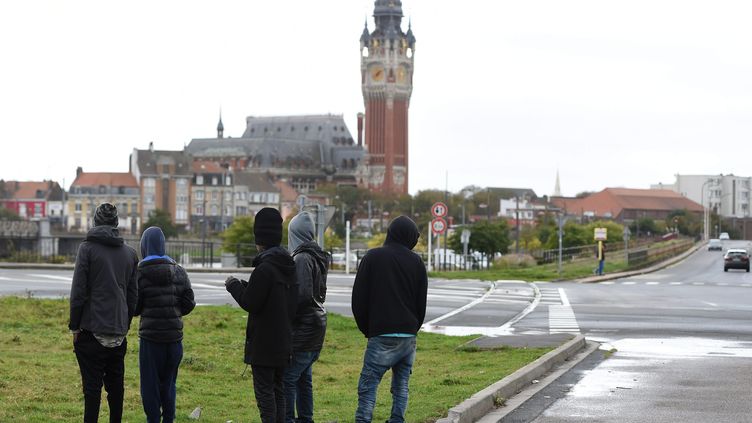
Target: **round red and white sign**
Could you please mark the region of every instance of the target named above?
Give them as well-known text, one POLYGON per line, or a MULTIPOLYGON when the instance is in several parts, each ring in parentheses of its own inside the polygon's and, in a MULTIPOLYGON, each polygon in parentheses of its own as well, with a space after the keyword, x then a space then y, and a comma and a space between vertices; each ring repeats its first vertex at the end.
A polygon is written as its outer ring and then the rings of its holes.
POLYGON ((447 228, 447 224, 445 220, 441 217, 437 217, 431 221, 431 227, 434 234, 440 234, 444 233, 447 228))
POLYGON ((442 202, 436 202, 432 207, 431 211, 433 216, 437 218, 441 218, 447 215, 448 209, 448 207, 442 202))

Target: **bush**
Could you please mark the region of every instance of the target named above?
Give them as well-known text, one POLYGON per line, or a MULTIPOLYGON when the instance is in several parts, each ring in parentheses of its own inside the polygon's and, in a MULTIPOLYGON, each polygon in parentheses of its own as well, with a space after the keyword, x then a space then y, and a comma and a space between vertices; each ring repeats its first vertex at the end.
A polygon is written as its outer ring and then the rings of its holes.
POLYGON ((530 255, 524 254, 508 254, 510 255, 505 255, 495 260, 494 261, 494 267, 498 269, 506 269, 527 268, 532 267, 537 265, 535 258, 530 255))

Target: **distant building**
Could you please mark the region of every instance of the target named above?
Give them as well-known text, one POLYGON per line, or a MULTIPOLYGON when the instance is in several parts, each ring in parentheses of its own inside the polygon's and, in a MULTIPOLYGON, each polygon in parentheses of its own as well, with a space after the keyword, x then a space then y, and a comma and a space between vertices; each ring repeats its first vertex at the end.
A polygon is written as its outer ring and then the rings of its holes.
POLYGON ((735 217, 740 218, 749 217, 752 206, 752 178, 732 175, 677 175, 674 184, 660 184, 650 185, 654 189, 667 189, 678 193, 714 211, 723 217, 735 217))
POLYGON ((516 226, 518 217, 521 225, 532 225, 536 223, 536 219, 540 213, 544 213, 552 208, 551 206, 541 202, 537 202, 527 197, 520 197, 518 202, 517 198, 505 199, 501 199, 499 203, 499 209, 498 216, 506 219, 511 226, 516 226))
POLYGON ((254 173, 265 173, 273 180, 286 179, 297 192, 306 193, 314 191, 323 184, 332 183, 340 185, 360 186, 364 184, 367 173, 365 166, 365 151, 362 145, 356 144, 342 117, 334 115, 315 115, 309 116, 251 117, 246 118, 246 130, 241 138, 226 138, 218 127, 218 137, 209 139, 193 139, 184 151, 196 161, 218 163, 236 172, 246 171, 254 173))
POLYGON ((191 226, 200 231, 221 232, 232 224, 234 207, 233 196, 234 190, 233 186, 234 176, 228 165, 223 166, 215 162, 208 161, 194 161, 192 165, 193 177, 191 188, 192 205, 191 216, 191 226))
POLYGON ((280 196, 280 211, 283 219, 287 219, 292 214, 299 209, 297 201, 300 195, 286 180, 281 179, 274 182, 275 187, 279 188, 280 196))
POLYGON ((367 187, 386 193, 407 194, 409 179, 408 134, 409 108, 413 86, 414 60, 416 40, 410 24, 406 33, 402 29, 403 10, 401 0, 376 0, 374 11, 375 29, 371 32, 366 24, 360 39, 361 61, 361 80, 365 111, 365 140, 368 150, 368 164, 367 187))
POLYGON ((87 232, 93 225, 93 214, 96 207, 103 202, 108 202, 115 205, 118 209, 119 219, 119 227, 123 233, 132 234, 138 234, 142 223, 139 206, 141 196, 138 183, 132 173, 100 173, 84 172, 79 166, 76 178, 70 188, 66 204, 66 226, 70 231, 87 232))
POLYGON ((130 157, 130 170, 139 185, 141 194, 140 209, 139 213, 144 221, 148 220, 150 214, 159 209, 168 213, 176 226, 184 228, 188 227, 190 223, 191 197, 191 187, 193 176, 192 159, 182 151, 168 151, 154 150, 151 142, 148 150, 134 149, 130 157))
POLYGON ((12 211, 19 215, 22 219, 29 220, 37 220, 45 218, 49 218, 52 222, 62 222, 62 205, 64 192, 57 182, 49 181, 0 181, 0 206, 12 211))
POLYGON ((244 172, 235 173, 234 190, 234 216, 254 215, 263 208, 268 207, 280 209, 281 204, 280 197, 280 189, 275 186, 264 174, 244 172))
POLYGON ((675 192, 668 190, 658 190, 615 188, 608 188, 583 198, 552 197, 551 202, 554 206, 560 208, 568 215, 587 220, 608 219, 623 223, 632 221, 642 218, 650 218, 656 220, 665 220, 672 211, 679 210, 686 210, 702 218, 703 210, 701 205, 675 192))

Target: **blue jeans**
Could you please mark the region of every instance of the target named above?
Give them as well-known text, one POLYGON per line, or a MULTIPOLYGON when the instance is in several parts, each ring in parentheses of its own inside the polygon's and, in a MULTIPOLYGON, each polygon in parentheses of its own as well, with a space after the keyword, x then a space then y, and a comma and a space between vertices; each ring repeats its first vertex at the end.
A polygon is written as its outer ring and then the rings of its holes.
POLYGON ((376 399, 377 390, 383 376, 388 370, 392 369, 392 380, 391 391, 393 401, 389 423, 403 423, 408 403, 408 383, 415 357, 416 345, 416 337, 391 337, 377 336, 369 339, 365 353, 363 365, 358 386, 358 406, 355 417, 356 423, 371 422, 376 399))
POLYGON ((140 343, 139 357, 141 396, 144 410, 148 423, 160 423, 160 418, 163 423, 171 423, 175 420, 176 400, 176 381, 179 367, 183 354, 182 342, 158 343, 141 338, 140 343))
POLYGON ((284 389, 286 401, 286 423, 313 423, 313 400, 312 377, 312 366, 319 356, 320 351, 314 351, 310 352, 294 352, 291 362, 285 371, 284 378, 284 389), (297 419, 294 417, 297 409, 297 419))
POLYGON ((599 275, 603 275, 604 268, 604 264, 605 260, 600 260, 599 263, 597 273, 599 275))

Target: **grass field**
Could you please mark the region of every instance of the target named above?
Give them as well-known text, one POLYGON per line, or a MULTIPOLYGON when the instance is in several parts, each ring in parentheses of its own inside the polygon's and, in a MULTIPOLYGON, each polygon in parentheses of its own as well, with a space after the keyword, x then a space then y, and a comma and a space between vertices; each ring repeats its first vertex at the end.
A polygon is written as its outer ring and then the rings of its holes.
MULTIPOLYGON (((43 300, 8 297, 0 299, 0 422, 81 422, 83 406, 80 376, 67 329, 68 302, 64 300, 43 300)), ((179 422, 189 422, 188 415, 197 405, 203 407, 202 421, 215 423, 259 421, 249 371, 242 362, 246 315, 241 309, 226 307, 199 307, 185 319, 184 357, 178 380, 177 411, 179 422)), ((417 357, 410 383, 410 399, 407 422, 430 422, 446 414, 447 410, 474 393, 543 355, 549 349, 518 349, 504 348, 493 351, 476 351, 460 347, 473 337, 450 337, 421 332, 418 339, 417 357)), ((357 401, 357 383, 366 341, 349 318, 330 314, 326 343, 320 359, 314 367, 315 420, 322 422, 352 422, 357 401)), ((139 396, 137 318, 128 339, 128 353, 126 357, 126 377, 125 422, 145 421, 139 396)), ((388 373, 381 385, 374 421, 386 421, 391 401, 389 390, 390 377, 388 373)), ((107 407, 103 397, 101 421, 106 421, 107 407)))
MULTIPOLYGON (((521 268, 494 269, 474 271, 431 272, 430 276, 446 279, 475 279, 492 281, 501 280, 545 281, 566 280, 576 279, 593 275, 593 271, 597 266, 597 261, 593 260, 580 260, 563 263, 561 278, 558 273, 558 264, 554 263, 521 268)), ((626 260, 622 259, 607 260, 604 267, 604 273, 612 273, 627 270, 626 260)))

